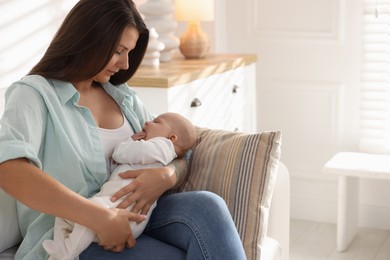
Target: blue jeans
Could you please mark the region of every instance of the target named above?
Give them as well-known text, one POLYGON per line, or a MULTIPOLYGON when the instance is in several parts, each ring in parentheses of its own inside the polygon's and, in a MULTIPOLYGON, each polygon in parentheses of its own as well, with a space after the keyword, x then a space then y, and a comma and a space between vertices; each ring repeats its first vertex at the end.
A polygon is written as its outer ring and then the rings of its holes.
POLYGON ((237 260, 246 259, 243 247, 235 226, 224 200, 217 195, 213 193, 205 191, 193 191, 166 195, 160 198, 148 224, 144 232, 137 240, 136 246, 131 249, 127 248, 119 253, 107 251, 95 243, 91 244, 80 256, 80 260, 87 259, 133 259, 152 260, 165 259, 173 260, 180 259, 187 259, 191 260, 210 259, 237 260))

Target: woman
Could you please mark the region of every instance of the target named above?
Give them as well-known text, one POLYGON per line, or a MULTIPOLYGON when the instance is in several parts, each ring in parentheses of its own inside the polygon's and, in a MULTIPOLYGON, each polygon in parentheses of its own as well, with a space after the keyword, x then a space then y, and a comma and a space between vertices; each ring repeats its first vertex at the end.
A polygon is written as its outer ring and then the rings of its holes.
POLYGON ((100 242, 93 244, 80 255, 81 259, 244 259, 245 255, 237 232, 223 200, 214 194, 206 192, 194 192, 165 195, 160 198, 144 233, 135 242, 127 221, 141 222, 152 204, 166 191, 181 183, 186 173, 186 163, 182 160, 176 160, 166 167, 123 172, 122 178, 136 178, 132 183, 118 191, 111 199, 126 198, 116 209, 108 209, 98 206, 87 199, 96 193, 107 178, 110 158, 115 145, 141 129, 145 122, 153 118, 133 92, 125 83, 136 71, 144 55, 148 41, 148 31, 131 0, 81 0, 69 13, 41 60, 26 77, 10 86, 6 94, 6 108, 1 122, 0 137, 0 187, 19 201, 17 205, 21 232, 24 238, 14 259, 43 259, 47 257, 42 247, 42 242, 53 237, 54 215, 86 226, 96 232, 100 242), (134 203, 133 213, 123 209, 134 203))

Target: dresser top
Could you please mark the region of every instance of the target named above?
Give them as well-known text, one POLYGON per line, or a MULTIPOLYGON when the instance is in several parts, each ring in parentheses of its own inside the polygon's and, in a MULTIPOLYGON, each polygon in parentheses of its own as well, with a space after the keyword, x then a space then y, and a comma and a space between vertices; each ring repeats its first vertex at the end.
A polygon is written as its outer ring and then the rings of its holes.
POLYGON ((184 84, 200 78, 205 78, 212 75, 220 73, 256 62, 257 60, 257 56, 252 54, 209 54, 205 59, 187 59, 179 57, 175 58, 168 62, 162 62, 157 66, 141 65, 133 77, 127 82, 131 86, 153 87, 164 88, 168 88, 180 84, 184 84))

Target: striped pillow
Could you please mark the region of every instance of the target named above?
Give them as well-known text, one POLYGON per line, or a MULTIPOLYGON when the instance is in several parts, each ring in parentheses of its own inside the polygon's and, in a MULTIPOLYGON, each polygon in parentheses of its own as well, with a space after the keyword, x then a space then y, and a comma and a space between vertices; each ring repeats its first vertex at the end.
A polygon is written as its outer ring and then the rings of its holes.
POLYGON ((280 155, 281 132, 264 132, 256 134, 247 134, 222 130, 218 130, 203 128, 198 128, 198 138, 191 157, 190 173, 186 182, 182 187, 182 191, 199 190, 208 190, 220 195, 226 202, 235 223, 241 239, 248 259, 260 259, 261 253, 260 246, 267 232, 269 209, 276 178, 276 173, 280 155))

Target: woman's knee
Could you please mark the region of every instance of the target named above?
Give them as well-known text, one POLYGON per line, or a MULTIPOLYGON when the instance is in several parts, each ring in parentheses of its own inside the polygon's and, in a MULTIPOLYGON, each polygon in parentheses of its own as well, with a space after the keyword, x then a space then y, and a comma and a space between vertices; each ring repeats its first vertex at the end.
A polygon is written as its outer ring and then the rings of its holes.
POLYGON ((194 191, 193 194, 192 199, 194 203, 200 206, 204 206, 209 205, 209 207, 226 207, 226 203, 222 197, 215 193, 207 191, 194 191))
POLYGON ((180 217, 196 218, 195 216, 203 218, 212 215, 215 217, 222 215, 230 214, 225 201, 218 195, 214 193, 207 191, 189 191, 191 192, 186 192, 171 194, 163 197, 158 201, 157 206, 155 210, 152 215, 153 219, 158 222, 169 219, 180 217))
POLYGON ((229 210, 223 198, 216 194, 212 192, 206 191, 194 191, 191 198, 189 201, 193 208, 192 213, 196 212, 200 214, 204 217, 211 216, 215 217, 222 216, 230 216, 229 210))

